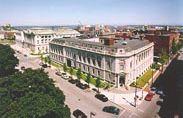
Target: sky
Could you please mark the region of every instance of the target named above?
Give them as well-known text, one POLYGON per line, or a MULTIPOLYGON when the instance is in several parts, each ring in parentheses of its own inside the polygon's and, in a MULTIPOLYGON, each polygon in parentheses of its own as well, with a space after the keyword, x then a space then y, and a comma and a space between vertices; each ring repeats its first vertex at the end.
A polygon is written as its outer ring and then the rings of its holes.
POLYGON ((99 24, 120 25, 146 25, 150 24, 173 25, 183 25, 183 0, 0 0, 0 25, 8 24, 17 25, 73 25, 84 24, 99 24))

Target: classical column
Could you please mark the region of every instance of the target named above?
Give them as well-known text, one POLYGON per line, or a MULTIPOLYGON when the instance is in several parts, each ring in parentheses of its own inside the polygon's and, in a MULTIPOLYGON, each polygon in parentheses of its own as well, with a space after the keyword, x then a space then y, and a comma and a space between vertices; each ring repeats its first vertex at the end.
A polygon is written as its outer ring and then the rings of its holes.
POLYGON ((120 86, 120 76, 117 74, 115 74, 116 86, 118 89, 120 86))

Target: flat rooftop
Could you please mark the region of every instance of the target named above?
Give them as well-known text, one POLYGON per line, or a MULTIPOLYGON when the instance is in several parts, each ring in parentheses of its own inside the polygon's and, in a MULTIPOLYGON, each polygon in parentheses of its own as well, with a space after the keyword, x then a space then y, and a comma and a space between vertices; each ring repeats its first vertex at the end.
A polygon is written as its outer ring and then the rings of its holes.
POLYGON ((125 39, 127 40, 120 39, 117 41, 118 42, 112 45, 105 45, 100 42, 84 41, 86 40, 75 38, 57 38, 59 39, 54 39, 50 42, 56 43, 63 42, 73 42, 79 44, 88 44, 96 46, 104 47, 109 48, 115 48, 113 49, 121 48, 128 52, 134 50, 136 50, 145 46, 151 43, 152 42, 147 41, 149 40, 132 39, 125 39))

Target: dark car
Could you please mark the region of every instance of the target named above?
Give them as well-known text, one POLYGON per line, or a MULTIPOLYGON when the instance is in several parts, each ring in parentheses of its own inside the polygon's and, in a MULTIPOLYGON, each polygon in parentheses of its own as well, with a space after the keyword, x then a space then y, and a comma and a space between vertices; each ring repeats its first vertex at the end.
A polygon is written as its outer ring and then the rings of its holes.
POLYGON ((25 70, 25 67, 23 66, 22 65, 21 70, 25 70))
POLYGON ((113 113, 111 114, 119 115, 120 109, 114 106, 105 106, 103 109, 104 112, 113 113))
POLYGON ((88 88, 89 88, 89 85, 88 84, 84 84, 85 87, 88 88))
POLYGON ((73 112, 73 116, 75 116, 77 118, 87 118, 86 114, 81 111, 81 110, 78 109, 73 112))
POLYGON ((97 93, 99 93, 97 89, 95 88, 93 88, 91 89, 97 93))
POLYGON ((87 88, 85 85, 79 82, 80 83, 76 83, 76 86, 84 90, 85 89, 87 88))
POLYGON ((67 81, 73 84, 76 84, 77 81, 73 79, 70 79, 67 81))
POLYGON ((25 55, 24 53, 24 57, 27 57, 26 53, 25 55))
POLYGON ((47 64, 43 64, 42 66, 43 68, 47 68, 48 67, 47 64))
POLYGON ((60 76, 62 75, 62 73, 58 71, 54 73, 57 75, 60 76))
POLYGON ((154 93, 150 92, 146 95, 145 100, 147 101, 151 101, 154 95, 154 93))
POLYGON ((107 102, 108 100, 108 99, 105 95, 101 94, 96 94, 95 97, 100 100, 104 102, 107 102))

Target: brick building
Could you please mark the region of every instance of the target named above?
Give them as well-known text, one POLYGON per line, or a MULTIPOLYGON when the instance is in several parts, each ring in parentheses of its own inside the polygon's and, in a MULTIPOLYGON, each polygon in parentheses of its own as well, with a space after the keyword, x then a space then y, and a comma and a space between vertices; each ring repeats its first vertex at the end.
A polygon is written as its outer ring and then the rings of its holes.
POLYGON ((145 35, 145 39, 150 40, 148 41, 154 42, 154 51, 155 55, 159 55, 162 51, 163 50, 167 52, 169 55, 171 52, 173 39, 176 43, 180 40, 179 39, 180 33, 179 33, 175 31, 158 30, 157 30, 148 30, 148 31, 145 35))

